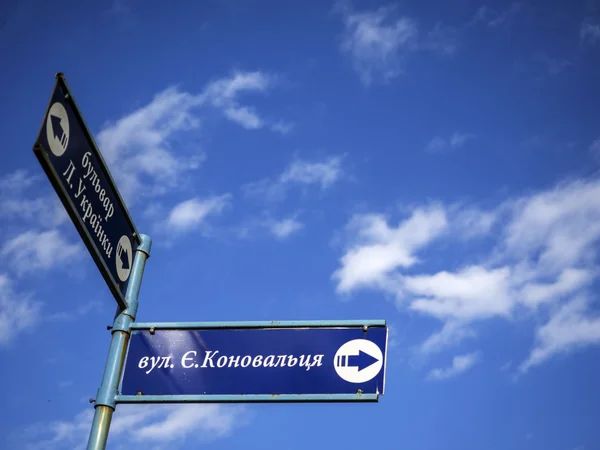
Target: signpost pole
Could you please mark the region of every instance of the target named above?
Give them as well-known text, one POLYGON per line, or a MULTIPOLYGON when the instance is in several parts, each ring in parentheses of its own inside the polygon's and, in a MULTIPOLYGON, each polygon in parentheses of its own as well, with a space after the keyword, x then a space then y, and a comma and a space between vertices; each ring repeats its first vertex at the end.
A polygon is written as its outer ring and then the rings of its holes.
POLYGON ((141 235, 141 243, 137 249, 131 271, 129 283, 125 298, 128 307, 123 310, 116 316, 112 329, 112 338, 101 384, 95 400, 95 412, 88 442, 87 450, 105 450, 112 416, 115 409, 117 393, 131 331, 131 327, 135 320, 138 307, 138 297, 146 261, 150 255, 151 245, 151 238, 145 235, 141 235))

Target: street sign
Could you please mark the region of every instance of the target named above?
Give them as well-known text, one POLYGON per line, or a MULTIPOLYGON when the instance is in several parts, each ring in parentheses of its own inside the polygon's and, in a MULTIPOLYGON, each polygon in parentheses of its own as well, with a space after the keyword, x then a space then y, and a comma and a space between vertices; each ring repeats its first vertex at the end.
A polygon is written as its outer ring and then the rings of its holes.
POLYGON ((367 325, 319 322, 314 324, 300 323, 234 323, 228 324, 211 323, 199 324, 134 324, 127 357, 121 392, 123 396, 134 396, 142 403, 145 397, 167 396, 176 401, 178 396, 198 396, 210 402, 210 396, 237 396, 240 401, 246 401, 248 396, 257 395, 285 396, 294 395, 369 394, 378 396, 384 392, 387 334, 385 321, 367 325))
POLYGON ((36 156, 120 307, 126 308, 125 294, 128 286, 134 253, 140 243, 140 237, 89 129, 88 129, 62 74, 59 73, 44 120, 33 149, 36 156))

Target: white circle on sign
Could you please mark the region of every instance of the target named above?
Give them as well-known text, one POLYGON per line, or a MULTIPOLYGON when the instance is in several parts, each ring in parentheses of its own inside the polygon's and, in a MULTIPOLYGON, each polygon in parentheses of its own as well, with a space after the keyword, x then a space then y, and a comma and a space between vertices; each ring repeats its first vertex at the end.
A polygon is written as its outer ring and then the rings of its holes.
POLYGON ((60 102, 56 102, 51 107, 48 114, 46 124, 46 129, 47 137, 50 149, 55 156, 59 157, 63 155, 67 148, 69 140, 69 133, 70 129, 68 116, 65 107, 60 102))
POLYGON ((383 355, 381 350, 374 342, 364 339, 355 339, 343 344, 335 354, 333 362, 336 372, 343 380, 353 383, 363 383, 369 381, 379 374, 383 365, 383 355))
POLYGON ((132 260, 132 248, 131 243, 129 239, 126 235, 123 235, 118 242, 115 254, 117 275, 122 282, 125 282, 128 278, 131 270, 132 260))

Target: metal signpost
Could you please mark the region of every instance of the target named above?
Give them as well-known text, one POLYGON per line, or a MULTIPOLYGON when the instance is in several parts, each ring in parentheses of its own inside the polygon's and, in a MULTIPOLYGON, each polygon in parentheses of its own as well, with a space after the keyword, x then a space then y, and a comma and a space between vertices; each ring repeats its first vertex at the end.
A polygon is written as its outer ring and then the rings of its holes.
POLYGON ((119 403, 235 403, 258 402, 376 402, 384 391, 387 347, 387 329, 385 321, 231 322, 214 322, 136 323, 138 298, 146 261, 150 255, 151 239, 138 233, 101 154, 70 92, 63 74, 59 73, 42 126, 34 146, 34 152, 100 271, 119 306, 112 328, 112 336, 102 381, 95 400, 95 412, 88 442, 87 450, 105 450, 113 412, 119 403))

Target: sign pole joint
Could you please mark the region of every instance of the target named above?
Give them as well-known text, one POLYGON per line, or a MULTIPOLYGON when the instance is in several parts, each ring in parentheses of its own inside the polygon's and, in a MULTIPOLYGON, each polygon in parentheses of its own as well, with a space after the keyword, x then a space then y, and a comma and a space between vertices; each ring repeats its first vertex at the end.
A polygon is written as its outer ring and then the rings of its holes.
POLYGON ((115 410, 119 384, 129 341, 131 329, 134 322, 138 307, 138 297, 146 261, 150 253, 151 239, 145 235, 140 235, 141 243, 137 248, 131 271, 126 297, 128 307, 120 311, 114 321, 112 329, 112 337, 104 373, 95 403, 95 412, 87 450, 105 450, 112 414, 115 410))

